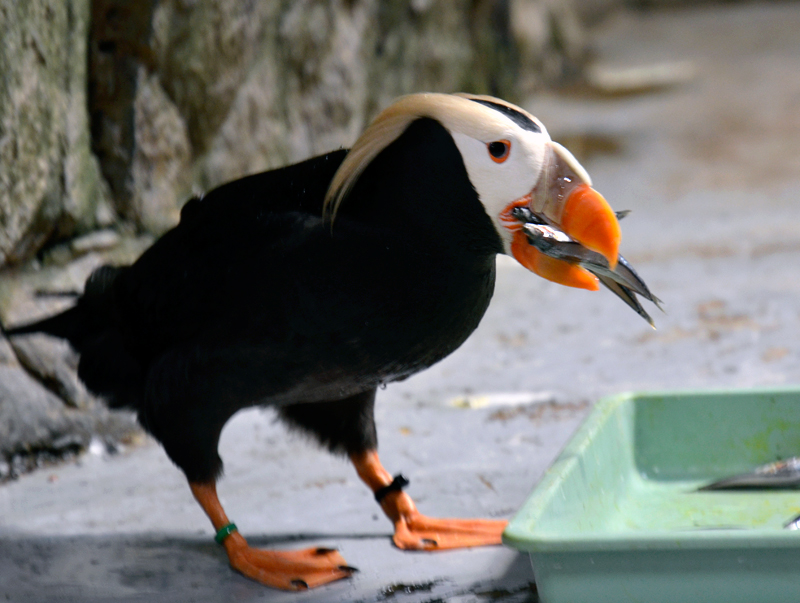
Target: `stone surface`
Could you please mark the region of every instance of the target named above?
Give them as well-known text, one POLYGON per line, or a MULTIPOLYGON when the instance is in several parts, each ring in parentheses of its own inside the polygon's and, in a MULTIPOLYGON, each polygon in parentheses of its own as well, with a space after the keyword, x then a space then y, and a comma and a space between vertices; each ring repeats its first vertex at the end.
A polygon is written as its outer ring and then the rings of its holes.
POLYGON ((136 222, 149 233, 161 234, 179 222, 180 208, 191 193, 191 166, 190 147, 185 124, 174 105, 161 87, 158 77, 147 73, 144 68, 139 68, 137 94, 134 105, 134 121, 135 139, 134 154, 131 172, 133 191, 128 218, 136 222))
POLYGON ((99 230, 74 239, 70 243, 70 249, 74 254, 79 255, 90 251, 111 249, 118 245, 120 241, 120 236, 116 231, 109 229, 104 230, 99 230))
POLYGON ((66 58, 68 70, 68 92, 66 121, 65 125, 66 143, 64 166, 64 203, 59 235, 64 236, 84 233, 97 226, 109 226, 116 218, 112 205, 111 192, 101 172, 99 162, 91 150, 92 140, 88 109, 88 53, 90 10, 91 0, 69 0, 69 54, 66 58))
POLYGON ((55 230, 64 192, 61 178, 67 97, 64 59, 68 54, 67 3, 39 1, 20 3, 7 0, 0 5, 0 36, 3 40, 3 51, 0 55, 0 163, 4 168, 0 172, 0 265, 26 258, 55 230))
POLYGON ((44 388, 19 367, 0 365, 0 457, 7 459, 14 455, 44 449, 56 452, 71 448, 76 449, 88 444, 90 436, 90 422, 86 416, 67 409, 59 398, 44 388))
POLYGON ((90 228, 97 222, 98 210, 106 202, 105 191, 96 162, 89 152, 89 136, 86 103, 86 51, 89 0, 15 2, 4 0, 0 4, 0 37, 4 41, 0 50, 0 266, 27 259, 53 235, 63 236, 90 228))
POLYGON ((98 158, 105 178, 111 190, 115 208, 120 214, 129 218, 134 213, 131 204, 134 193, 131 174, 135 148, 134 106, 140 67, 152 68, 153 64, 149 41, 152 29, 152 15, 156 0, 143 0, 133 3, 122 0, 91 0, 91 28, 88 34, 88 107, 93 151, 98 158))
MULTIPOLYGON (((511 34, 516 42, 517 68, 515 86, 521 98, 531 94, 551 82, 568 83, 580 77, 581 70, 587 59, 587 48, 584 24, 577 16, 583 2, 567 3, 556 0, 509 0, 509 25, 511 34)), ((503 69, 502 63, 496 68, 503 69)))
POLYGON ((76 408, 86 409, 90 395, 77 376, 78 355, 73 351, 68 342, 64 340, 42 334, 32 334, 10 338, 10 343, 19 362, 43 384, 56 394, 69 406, 76 408))

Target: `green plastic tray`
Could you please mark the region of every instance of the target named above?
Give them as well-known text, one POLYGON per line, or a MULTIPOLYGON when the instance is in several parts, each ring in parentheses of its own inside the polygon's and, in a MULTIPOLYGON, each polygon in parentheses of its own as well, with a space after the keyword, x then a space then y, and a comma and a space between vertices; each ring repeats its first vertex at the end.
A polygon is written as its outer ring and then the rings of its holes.
POLYGON ((758 465, 800 454, 800 387, 743 391, 669 392, 618 395, 600 401, 504 532, 504 543, 530 554, 541 600, 545 603, 706 602, 733 602, 800 603, 800 531, 785 530, 784 524, 800 514, 800 490, 697 492, 697 487, 716 479, 752 470, 758 465))

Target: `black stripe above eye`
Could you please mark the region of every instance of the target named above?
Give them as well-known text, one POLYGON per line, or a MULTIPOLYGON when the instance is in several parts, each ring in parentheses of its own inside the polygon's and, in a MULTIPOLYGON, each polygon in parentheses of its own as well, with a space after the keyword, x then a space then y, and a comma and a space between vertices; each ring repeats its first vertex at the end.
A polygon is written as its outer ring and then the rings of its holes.
POLYGON ((475 102, 496 110, 503 114, 523 129, 538 133, 542 132, 540 126, 524 114, 508 106, 490 101, 481 99, 469 99, 475 102))

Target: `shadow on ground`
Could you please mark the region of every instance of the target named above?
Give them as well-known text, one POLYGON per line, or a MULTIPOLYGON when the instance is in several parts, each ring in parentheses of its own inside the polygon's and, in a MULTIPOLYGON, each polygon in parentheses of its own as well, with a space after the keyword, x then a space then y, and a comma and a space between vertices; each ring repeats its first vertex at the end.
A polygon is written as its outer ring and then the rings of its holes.
MULTIPOLYGON (((496 579, 458 585, 449 577, 420 580, 376 581, 378 575, 388 575, 384 568, 366 568, 350 581, 329 585, 311 593, 285 593, 266 588, 237 574, 230 569, 223 549, 204 537, 173 537, 152 535, 101 537, 85 536, 5 538, 0 543, 5 554, 0 557, 0 573, 3 577, 0 600, 23 601, 31 603, 89 603, 111 601, 159 603, 178 601, 241 601, 258 600, 303 602, 311 596, 317 600, 400 601, 404 603, 436 601, 468 601, 514 603, 538 603, 527 555, 510 554, 510 563, 496 579)), ((250 542, 259 547, 296 548, 343 543, 343 550, 353 540, 368 541, 377 549, 390 547, 390 534, 365 534, 355 537, 345 534, 278 534, 251 538, 250 542)), ((415 560, 428 554, 396 552, 399 557, 415 560)), ((458 552, 431 554, 435 557, 464 555, 458 552)))

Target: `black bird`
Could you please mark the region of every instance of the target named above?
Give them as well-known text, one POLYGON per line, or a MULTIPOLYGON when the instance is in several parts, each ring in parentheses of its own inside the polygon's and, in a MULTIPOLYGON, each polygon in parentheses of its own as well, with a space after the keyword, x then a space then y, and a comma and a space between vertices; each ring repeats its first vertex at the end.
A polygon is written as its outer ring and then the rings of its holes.
POLYGON ((577 264, 549 257, 530 244, 512 210, 523 206, 588 249, 604 255, 612 271, 617 263, 620 232, 616 217, 572 155, 551 139, 541 122, 523 110, 496 98, 467 95, 417 94, 401 98, 379 115, 350 150, 335 151, 288 167, 242 178, 186 203, 179 223, 130 266, 98 268, 87 280, 84 292, 71 309, 40 322, 6 331, 9 336, 40 331, 67 339, 80 354, 79 375, 93 393, 103 396, 111 407, 134 409, 142 426, 162 444, 169 457, 185 474, 194 495, 210 519, 234 569, 269 586, 288 589, 308 588, 348 576, 353 570, 335 550, 265 551, 250 548, 228 519, 218 499, 215 485, 223 467, 216 448, 223 425, 240 409, 255 405, 274 406, 285 423, 314 435, 330 452, 347 454, 395 527, 394 543, 400 548, 429 550, 499 543, 505 521, 434 519, 421 515, 402 488, 406 481, 387 472, 378 459, 373 407, 377 388, 427 368, 457 349, 478 325, 494 292, 496 254, 507 253, 541 276, 569 286, 598 289, 597 278, 577 264))

